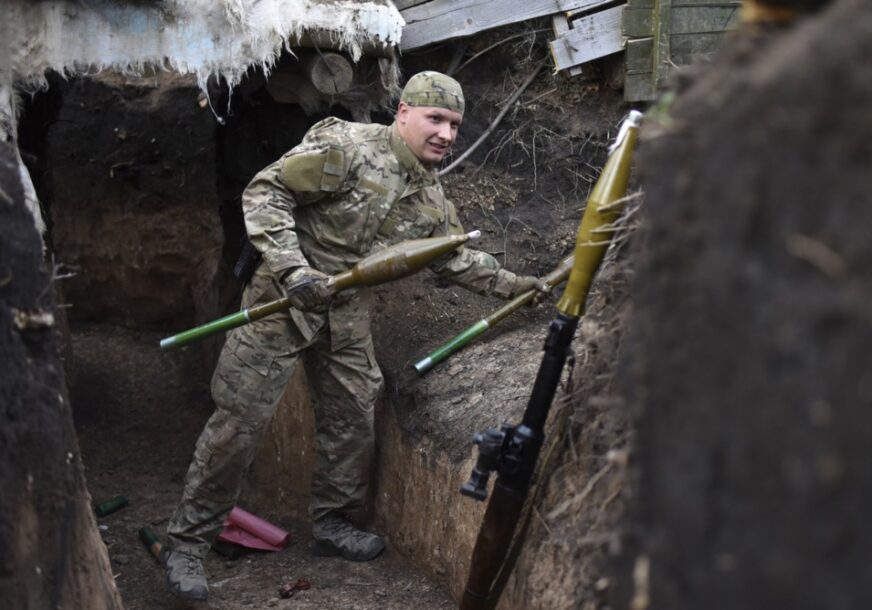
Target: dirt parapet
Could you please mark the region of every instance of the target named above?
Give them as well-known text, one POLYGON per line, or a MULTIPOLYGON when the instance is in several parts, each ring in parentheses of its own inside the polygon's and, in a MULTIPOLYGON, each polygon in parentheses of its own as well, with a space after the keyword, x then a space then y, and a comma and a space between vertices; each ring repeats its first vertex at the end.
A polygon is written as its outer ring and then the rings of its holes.
POLYGON ((98 532, 84 480, 60 358, 51 278, 42 259, 42 245, 23 201, 23 194, 14 154, 8 144, 0 143, 0 348, 0 404, 4 405, 0 418, 0 508, 0 597, 8 608, 69 608, 120 609, 122 605, 110 570, 107 554, 98 532))
POLYGON ((870 316, 872 242, 869 170, 872 126, 872 7, 866 2, 846 0, 796 25, 742 38, 698 79, 685 86, 644 143, 642 164, 648 204, 646 252, 635 290, 632 373, 623 385, 624 393, 644 410, 639 423, 639 476, 632 529, 639 537, 622 573, 623 591, 617 607, 689 609, 764 608, 860 608, 872 605, 868 576, 872 558, 872 539, 862 517, 872 511, 872 462, 869 458, 872 383, 866 358, 872 339, 870 316))

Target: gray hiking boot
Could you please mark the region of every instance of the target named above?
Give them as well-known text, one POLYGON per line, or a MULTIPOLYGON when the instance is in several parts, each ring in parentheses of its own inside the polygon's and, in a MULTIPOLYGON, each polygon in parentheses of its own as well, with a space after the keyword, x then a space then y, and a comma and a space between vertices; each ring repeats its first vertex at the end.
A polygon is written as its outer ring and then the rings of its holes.
POLYGON ((170 591, 179 597, 186 600, 205 601, 208 596, 208 588, 202 561, 199 557, 193 556, 180 551, 171 551, 166 557, 166 575, 167 585, 170 591))
POLYGON ((312 549, 314 554, 320 556, 331 556, 340 555, 346 559, 353 561, 366 561, 376 558, 383 550, 385 545, 383 539, 377 535, 357 529, 346 519, 336 513, 330 513, 315 522, 313 526, 313 537, 315 541, 312 549))

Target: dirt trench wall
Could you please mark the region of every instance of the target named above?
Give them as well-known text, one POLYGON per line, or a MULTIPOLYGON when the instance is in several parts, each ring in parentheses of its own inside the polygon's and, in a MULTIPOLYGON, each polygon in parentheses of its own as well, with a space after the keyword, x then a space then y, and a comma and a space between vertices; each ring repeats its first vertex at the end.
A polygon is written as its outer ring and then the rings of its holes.
POLYGON ((52 238, 59 262, 71 268, 76 275, 63 284, 71 318, 126 324, 163 325, 180 328, 215 317, 227 299, 220 286, 227 290, 229 282, 216 282, 222 258, 223 234, 216 191, 215 158, 215 120, 208 108, 200 107, 195 80, 164 73, 146 79, 129 79, 106 72, 98 77, 76 79, 62 85, 63 103, 48 128, 42 198, 50 210, 52 238))
POLYGON ((121 601, 114 583, 106 551, 98 532, 84 480, 59 353, 53 292, 42 256, 42 245, 24 201, 14 153, 8 145, 0 142, 0 347, 0 404, 4 405, 0 417, 0 542, 0 597, 5 607, 25 609, 66 608, 121 609, 121 601))
POLYGON ((248 477, 245 481, 240 503, 244 507, 248 503, 254 506, 268 506, 297 519, 306 520, 311 492, 312 473, 316 465, 314 436, 315 424, 304 371, 301 365, 293 376, 282 397, 256 456, 248 477))
POLYGON ((868 354, 872 339, 872 255, 869 165, 872 158, 872 7, 866 1, 846 0, 791 28, 741 40, 703 77, 684 88, 658 127, 650 125, 642 159, 649 212, 644 264, 638 273, 630 362, 622 391, 644 410, 639 423, 638 481, 633 522, 627 524, 637 540, 621 572, 622 592, 614 607, 687 609, 826 608, 836 610, 872 607, 872 536, 865 517, 872 512, 872 381, 868 354))
MULTIPOLYGON (((474 460, 470 450, 466 459, 446 451, 441 444, 453 437, 454 431, 448 431, 449 437, 412 434, 398 422, 397 408, 384 396, 376 406, 377 454, 374 461, 369 512, 359 517, 374 523, 378 531, 387 537, 392 546, 437 580, 445 582, 455 598, 463 591, 468 564, 484 505, 461 497, 458 490, 471 471, 474 460)), ((316 465, 313 417, 304 373, 294 375, 277 409, 245 484, 240 503, 275 511, 306 521, 311 492, 312 473, 316 465)), ((438 410, 439 404, 425 408, 428 412, 438 410)), ((468 434, 463 434, 462 442, 468 443, 468 434)))

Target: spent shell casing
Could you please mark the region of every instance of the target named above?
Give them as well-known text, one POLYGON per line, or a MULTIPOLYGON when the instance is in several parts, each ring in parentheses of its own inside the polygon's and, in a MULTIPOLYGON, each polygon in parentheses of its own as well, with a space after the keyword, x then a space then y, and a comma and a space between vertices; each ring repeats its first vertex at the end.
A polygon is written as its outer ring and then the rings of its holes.
POLYGON ((164 562, 162 545, 155 533, 149 527, 143 527, 138 532, 139 537, 142 542, 150 553, 162 564, 164 562))
POLYGON ((103 517, 113 513, 125 507, 129 504, 128 498, 123 495, 118 495, 104 502, 97 504, 94 508, 95 512, 98 517, 103 517))

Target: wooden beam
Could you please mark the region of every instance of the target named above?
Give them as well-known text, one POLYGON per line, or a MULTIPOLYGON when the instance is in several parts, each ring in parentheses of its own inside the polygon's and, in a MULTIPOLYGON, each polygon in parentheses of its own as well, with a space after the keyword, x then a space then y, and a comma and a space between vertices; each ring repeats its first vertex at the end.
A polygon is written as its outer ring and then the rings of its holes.
POLYGON ((406 22, 400 46, 402 50, 409 50, 450 39, 471 35, 490 29, 536 18, 570 11, 594 4, 597 0, 434 0, 410 7, 400 12, 406 22))
POLYGON ((555 65, 558 70, 567 68, 623 50, 624 46, 624 40, 621 31, 621 16, 624 6, 618 6, 573 21, 573 30, 550 43, 551 50, 555 65))
POLYGON ((311 55, 300 62, 300 68, 319 92, 329 96, 343 93, 351 87, 354 77, 353 65, 341 54, 330 52, 324 52, 311 55))

